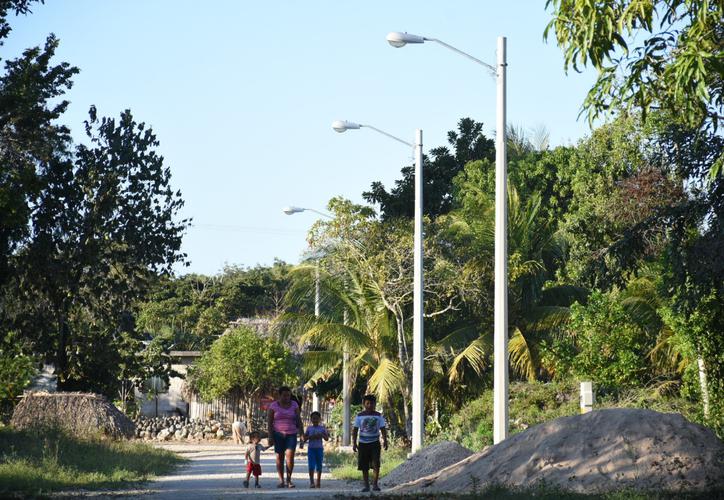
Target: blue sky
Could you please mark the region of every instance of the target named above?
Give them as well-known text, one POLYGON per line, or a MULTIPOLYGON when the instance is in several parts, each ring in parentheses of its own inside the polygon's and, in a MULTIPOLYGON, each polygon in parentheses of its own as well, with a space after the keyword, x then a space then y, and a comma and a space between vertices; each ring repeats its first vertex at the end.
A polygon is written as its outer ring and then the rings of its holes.
POLYGON ((81 68, 67 97, 72 102, 64 119, 79 141, 88 108, 96 104, 100 115, 113 116, 130 107, 136 119, 151 125, 161 142, 159 150, 172 170, 173 187, 181 190, 186 204, 182 213, 196 224, 186 234, 183 247, 192 265, 182 271, 215 274, 226 264, 248 266, 272 263, 275 257, 295 264, 306 249, 306 232, 317 216, 310 212, 287 216, 280 211, 287 204, 323 210, 330 198, 341 195, 359 203, 372 182, 380 180, 390 187, 410 158, 407 148, 366 129, 337 134, 329 126, 335 118, 370 124, 413 142, 415 128, 423 129, 426 150, 446 143, 446 132, 466 115, 484 123, 485 134, 494 137, 496 84, 482 68, 434 43, 394 49, 384 41, 388 31, 403 31, 438 38, 494 65, 497 36, 508 37, 508 123, 527 129, 546 126, 553 145, 573 143, 590 132, 584 118, 578 118, 581 103, 594 78, 593 72, 564 74, 562 54, 552 41, 546 43, 541 36, 550 16, 544 9, 545 0, 348 2, 334 1, 219 1, 208 3, 174 0, 141 1, 49 0, 46 5, 35 5, 33 14, 12 20, 13 31, 2 50, 3 60, 19 55, 24 48, 42 44, 47 34, 54 32, 62 42, 56 58, 81 68))

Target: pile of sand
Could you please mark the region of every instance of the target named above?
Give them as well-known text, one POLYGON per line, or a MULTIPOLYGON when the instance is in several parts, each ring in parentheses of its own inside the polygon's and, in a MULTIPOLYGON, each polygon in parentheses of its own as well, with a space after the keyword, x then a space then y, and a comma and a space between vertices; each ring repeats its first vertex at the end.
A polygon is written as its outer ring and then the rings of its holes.
POLYGON ((560 418, 531 428, 439 472, 390 489, 395 493, 473 492, 495 484, 529 489, 543 483, 550 487, 584 493, 603 492, 627 488, 637 490, 698 491, 724 487, 724 445, 710 429, 688 422, 680 414, 666 414, 641 409, 605 409, 582 415, 560 418))
POLYGON ((449 441, 443 441, 422 449, 416 453, 385 476, 381 481, 382 486, 386 487, 390 487, 411 481, 423 476, 437 472, 441 469, 458 462, 470 456, 473 452, 457 443, 449 441))
POLYGON ((60 392, 54 393, 32 392, 26 394, 21 402, 16 406, 10 424, 17 429, 38 428, 58 428, 80 437, 94 436, 99 433, 115 438, 132 438, 135 433, 135 424, 101 395, 89 393, 70 393, 60 392))

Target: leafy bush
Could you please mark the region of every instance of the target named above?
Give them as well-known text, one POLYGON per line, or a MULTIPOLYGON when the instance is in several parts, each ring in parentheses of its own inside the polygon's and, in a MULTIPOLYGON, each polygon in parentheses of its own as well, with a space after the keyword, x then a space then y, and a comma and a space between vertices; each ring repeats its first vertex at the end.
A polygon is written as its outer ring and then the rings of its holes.
MULTIPOLYGON (((344 406, 341 401, 334 406, 330 414, 328 427, 330 430, 333 436, 341 438, 343 430, 343 410, 344 406)), ((355 416, 363 409, 362 405, 351 404, 350 407, 351 424, 353 424, 355 416)))
MULTIPOLYGON (((514 383, 510 385, 510 398, 509 417, 511 422, 510 432, 514 434, 537 424, 562 416, 577 414, 579 410, 578 389, 576 382, 552 383, 514 383)), ((478 451, 493 443, 493 390, 488 390, 481 397, 466 404, 455 414, 450 417, 450 426, 439 435, 438 440, 453 440, 474 451, 478 451)))
MULTIPOLYGON (((510 433, 515 434, 533 426, 559 417, 579 414, 579 382, 570 379, 566 381, 553 383, 514 383, 510 385, 510 405, 509 409, 510 433)), ((643 408, 666 413, 679 413, 691 421, 703 423, 698 405, 688 399, 670 395, 659 386, 626 389, 619 391, 597 393, 594 409, 619 407, 626 408, 643 408)), ((493 391, 488 389, 481 397, 468 403, 450 418, 450 426, 437 438, 456 441, 475 452, 493 443, 493 391)))
POLYGON ((30 383, 33 377, 37 372, 35 364, 35 359, 27 355, 18 346, 12 331, 7 336, 0 344, 0 421, 5 422, 9 420, 18 397, 30 383))
POLYGON ((596 290, 591 294, 586 305, 576 304, 571 305, 571 316, 567 335, 560 336, 542 346, 542 358, 553 367, 558 379, 572 377, 581 380, 592 380, 599 388, 616 389, 639 386, 647 371, 647 355, 652 345, 647 333, 629 315, 624 308, 619 292, 615 291, 605 293, 596 290))

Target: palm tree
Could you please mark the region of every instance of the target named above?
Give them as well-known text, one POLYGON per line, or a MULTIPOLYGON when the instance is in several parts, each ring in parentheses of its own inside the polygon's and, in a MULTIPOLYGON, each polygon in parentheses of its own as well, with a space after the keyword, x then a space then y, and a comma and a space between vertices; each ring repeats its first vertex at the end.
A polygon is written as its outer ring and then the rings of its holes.
POLYGON ((287 312, 280 316, 276 323, 285 337, 295 340, 302 347, 314 346, 313 350, 306 349, 303 355, 304 377, 309 385, 315 385, 318 381, 330 379, 341 371, 344 353, 349 353, 350 371, 353 377, 359 373, 368 379, 367 390, 376 394, 382 404, 390 404, 394 394, 402 392, 405 388, 406 378, 397 358, 397 332, 395 322, 374 291, 352 268, 348 269, 343 276, 336 276, 325 272, 320 273, 320 283, 321 309, 319 317, 304 311, 302 305, 309 300, 310 291, 314 288, 314 267, 302 264, 292 271, 292 284, 286 298, 287 309, 302 312, 287 312))
MULTIPOLYGON (((511 367, 519 375, 529 380, 547 375, 546 367, 541 366, 540 349, 541 342, 563 326, 569 318, 571 305, 575 302, 586 302, 587 290, 577 286, 555 284, 555 271, 563 264, 566 254, 565 240, 555 231, 550 222, 540 217, 541 205, 541 196, 535 193, 523 203, 514 186, 509 185, 508 193, 509 305, 509 347, 511 367)), ((481 193, 477 200, 477 205, 451 214, 451 228, 457 233, 456 237, 474 240, 472 247, 477 256, 472 262, 483 267, 492 259, 494 244, 494 204, 491 198, 481 193)), ((483 339, 489 332, 479 338, 480 345, 488 345, 483 339)))

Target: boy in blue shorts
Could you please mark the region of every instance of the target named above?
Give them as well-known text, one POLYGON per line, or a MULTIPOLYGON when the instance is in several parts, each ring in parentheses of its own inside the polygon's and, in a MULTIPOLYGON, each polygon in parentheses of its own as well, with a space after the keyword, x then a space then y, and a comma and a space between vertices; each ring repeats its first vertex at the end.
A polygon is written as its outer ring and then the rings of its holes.
POLYGON ((386 451, 388 447, 386 424, 384 417, 379 412, 375 411, 376 399, 374 395, 366 395, 363 399, 364 410, 357 415, 354 421, 352 439, 354 452, 358 452, 358 470, 362 471, 364 483, 363 492, 370 492, 369 469, 373 469, 372 491, 380 491, 378 484, 381 452, 380 435, 382 436, 382 446, 386 451))
POLYGON ((310 488, 321 488, 321 477, 323 461, 323 440, 329 440, 330 438, 326 428, 321 422, 321 414, 317 411, 313 411, 310 416, 312 425, 308 426, 304 434, 300 447, 303 447, 304 442, 308 442, 308 464, 310 483, 310 488), (316 472, 316 486, 314 479, 315 470, 316 472))

